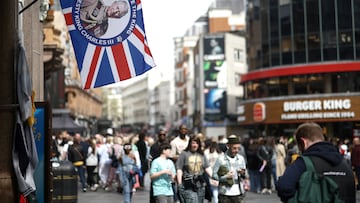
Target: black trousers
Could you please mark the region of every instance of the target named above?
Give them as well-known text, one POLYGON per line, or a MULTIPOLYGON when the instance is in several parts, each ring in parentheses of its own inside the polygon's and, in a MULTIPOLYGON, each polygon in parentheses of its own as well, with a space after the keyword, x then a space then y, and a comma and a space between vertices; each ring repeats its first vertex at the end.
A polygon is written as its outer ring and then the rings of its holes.
POLYGON ((219 194, 218 199, 218 203, 244 203, 244 196, 240 195, 234 196, 227 196, 219 194))

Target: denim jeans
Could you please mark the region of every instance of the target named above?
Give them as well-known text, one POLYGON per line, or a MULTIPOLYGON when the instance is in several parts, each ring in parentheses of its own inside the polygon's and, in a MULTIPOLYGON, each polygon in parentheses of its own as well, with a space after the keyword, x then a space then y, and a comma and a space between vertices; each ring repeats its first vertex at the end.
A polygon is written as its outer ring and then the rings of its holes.
POLYGON ((261 189, 261 185, 260 172, 257 170, 249 170, 248 173, 249 171, 250 181, 250 191, 256 193, 260 193, 261 189))
POLYGON ((216 186, 211 186, 212 190, 212 196, 213 194, 212 198, 212 202, 214 203, 218 203, 218 187, 216 186))
POLYGON ((133 188, 134 182, 133 177, 129 176, 122 176, 127 178, 123 178, 123 180, 118 180, 122 183, 124 199, 124 203, 131 203, 131 201, 133 193, 133 188))
POLYGON ((78 173, 83 190, 85 188, 86 188, 85 172, 85 166, 83 165, 81 166, 75 166, 75 168, 78 173))
POLYGON ((204 202, 205 194, 205 188, 203 187, 198 188, 197 191, 193 191, 192 189, 185 189, 183 185, 179 185, 178 189, 179 189, 180 202, 185 203, 202 203, 204 202))

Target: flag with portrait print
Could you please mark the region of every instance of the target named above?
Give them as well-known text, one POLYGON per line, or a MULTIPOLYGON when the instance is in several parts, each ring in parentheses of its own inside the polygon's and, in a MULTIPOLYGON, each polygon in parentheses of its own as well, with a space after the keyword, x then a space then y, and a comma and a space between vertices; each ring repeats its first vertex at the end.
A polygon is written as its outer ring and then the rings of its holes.
POLYGON ((74 50, 80 74, 81 82, 84 89, 94 88, 99 87, 129 79, 143 74, 153 68, 155 64, 146 38, 142 12, 142 5, 140 0, 60 0, 61 5, 74 50), (116 15, 115 9, 119 11, 116 15))

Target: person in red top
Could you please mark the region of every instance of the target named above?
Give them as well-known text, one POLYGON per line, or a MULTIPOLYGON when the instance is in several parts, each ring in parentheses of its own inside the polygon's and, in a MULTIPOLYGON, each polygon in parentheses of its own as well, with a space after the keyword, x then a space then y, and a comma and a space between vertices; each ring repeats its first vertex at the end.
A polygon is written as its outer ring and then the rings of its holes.
POLYGON ((358 181, 357 186, 357 190, 360 190, 360 156, 360 137, 354 137, 353 140, 353 148, 351 154, 351 162, 356 174, 357 179, 358 181))

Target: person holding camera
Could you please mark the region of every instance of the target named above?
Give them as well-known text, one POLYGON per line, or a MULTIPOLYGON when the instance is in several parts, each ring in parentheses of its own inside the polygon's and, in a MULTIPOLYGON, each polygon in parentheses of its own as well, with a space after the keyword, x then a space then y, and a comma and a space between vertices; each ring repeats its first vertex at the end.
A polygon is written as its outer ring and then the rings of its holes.
POLYGON ((244 157, 238 153, 240 148, 240 141, 237 135, 231 135, 227 138, 228 140, 227 145, 228 149, 225 153, 220 156, 215 163, 213 170, 213 178, 219 181, 218 191, 219 195, 218 197, 219 203, 233 203, 231 202, 244 203, 245 193, 248 189, 248 174, 246 168, 246 163, 244 157))
POLYGON ((205 171, 210 178, 212 175, 212 170, 206 157, 205 157, 201 148, 201 143, 200 138, 195 136, 191 136, 187 148, 180 154, 178 159, 176 163, 179 198, 182 203, 202 203, 205 198, 205 191, 207 184, 207 177, 205 171))

